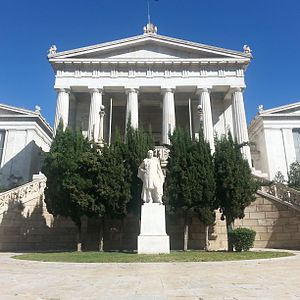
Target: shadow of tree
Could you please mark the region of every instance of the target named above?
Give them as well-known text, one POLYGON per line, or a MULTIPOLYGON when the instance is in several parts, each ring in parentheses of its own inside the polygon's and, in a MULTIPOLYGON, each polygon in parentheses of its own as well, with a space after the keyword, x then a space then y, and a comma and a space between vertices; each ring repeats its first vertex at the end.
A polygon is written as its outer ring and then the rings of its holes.
POLYGON ((60 217, 54 217, 47 212, 44 205, 42 197, 36 201, 32 201, 25 203, 19 200, 11 200, 8 204, 8 208, 0 217, 0 251, 35 251, 58 250, 75 250, 76 244, 76 228, 74 224, 67 219, 60 217), (30 202, 34 202, 34 204, 30 204, 30 202))

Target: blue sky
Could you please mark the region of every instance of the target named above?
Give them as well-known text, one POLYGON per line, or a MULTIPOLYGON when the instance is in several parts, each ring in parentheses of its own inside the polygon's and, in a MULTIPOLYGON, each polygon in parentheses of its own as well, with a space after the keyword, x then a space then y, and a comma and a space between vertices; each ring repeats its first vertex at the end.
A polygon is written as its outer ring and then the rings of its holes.
MULTIPOLYGON (((56 44, 59 51, 85 46, 141 34, 143 25, 147 22, 146 0, 87 0, 83 1, 75 0, 0 0, 0 103, 33 109, 36 104, 40 105, 47 121, 53 124, 56 100, 56 95, 53 89, 54 81, 53 71, 46 58, 50 44, 56 44)), ((245 92, 245 101, 248 122, 255 116, 258 104, 263 104, 265 108, 269 108, 300 101, 300 0, 251 0, 246 1, 236 0, 160 0, 156 2, 151 0, 152 20, 157 26, 160 34, 235 50, 242 50, 243 43, 249 44, 253 51, 254 58, 246 73, 247 88, 245 92)))

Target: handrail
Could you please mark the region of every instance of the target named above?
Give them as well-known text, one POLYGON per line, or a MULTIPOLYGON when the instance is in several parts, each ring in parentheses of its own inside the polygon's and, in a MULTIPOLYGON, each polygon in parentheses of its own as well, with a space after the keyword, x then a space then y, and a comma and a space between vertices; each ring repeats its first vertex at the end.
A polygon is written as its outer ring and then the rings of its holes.
POLYGON ((16 200, 20 200, 30 196, 34 197, 40 195, 42 195, 46 186, 46 178, 43 174, 39 174, 39 175, 34 177, 32 181, 7 191, 0 193, 0 209, 1 209, 7 205, 8 205, 10 201, 16 200))
POLYGON ((284 184, 272 181, 253 175, 253 176, 259 180, 261 180, 261 187, 260 189, 262 193, 268 194, 280 200, 280 202, 286 204, 290 206, 297 206, 298 210, 300 207, 300 191, 299 191, 284 184))

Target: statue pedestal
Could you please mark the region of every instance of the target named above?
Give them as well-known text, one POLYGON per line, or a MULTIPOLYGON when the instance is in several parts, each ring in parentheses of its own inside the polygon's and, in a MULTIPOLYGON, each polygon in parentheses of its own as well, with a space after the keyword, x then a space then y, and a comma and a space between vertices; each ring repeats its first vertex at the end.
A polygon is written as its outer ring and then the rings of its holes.
POLYGON ((165 210, 165 206, 161 204, 157 203, 145 203, 141 208, 141 227, 140 234, 138 237, 138 254, 151 254, 170 253, 170 244, 169 237, 166 233, 165 210))

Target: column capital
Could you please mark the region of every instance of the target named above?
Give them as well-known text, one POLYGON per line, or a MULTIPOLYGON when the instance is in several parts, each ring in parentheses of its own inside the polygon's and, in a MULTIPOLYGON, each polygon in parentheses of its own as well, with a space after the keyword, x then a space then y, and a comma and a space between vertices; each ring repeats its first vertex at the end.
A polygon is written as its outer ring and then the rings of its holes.
POLYGON ((161 88, 161 93, 164 94, 168 92, 173 93, 175 92, 175 88, 167 87, 169 88, 161 88))
POLYGON ((96 93, 103 93, 104 91, 104 89, 100 87, 101 88, 90 88, 88 89, 91 94, 96 93))
POLYGON ((208 86, 206 87, 197 87, 196 90, 196 94, 199 95, 204 92, 206 92, 210 93, 212 89, 212 87, 208 87, 208 86))
POLYGON ((70 88, 55 88, 56 92, 64 92, 69 94, 71 90, 70 88))
POLYGON ((125 88, 125 92, 127 95, 131 93, 137 93, 138 95, 139 91, 139 88, 133 87, 129 87, 131 88, 125 88))
POLYGON ((246 87, 231 87, 230 90, 232 93, 237 92, 243 92, 245 88, 246 87))

